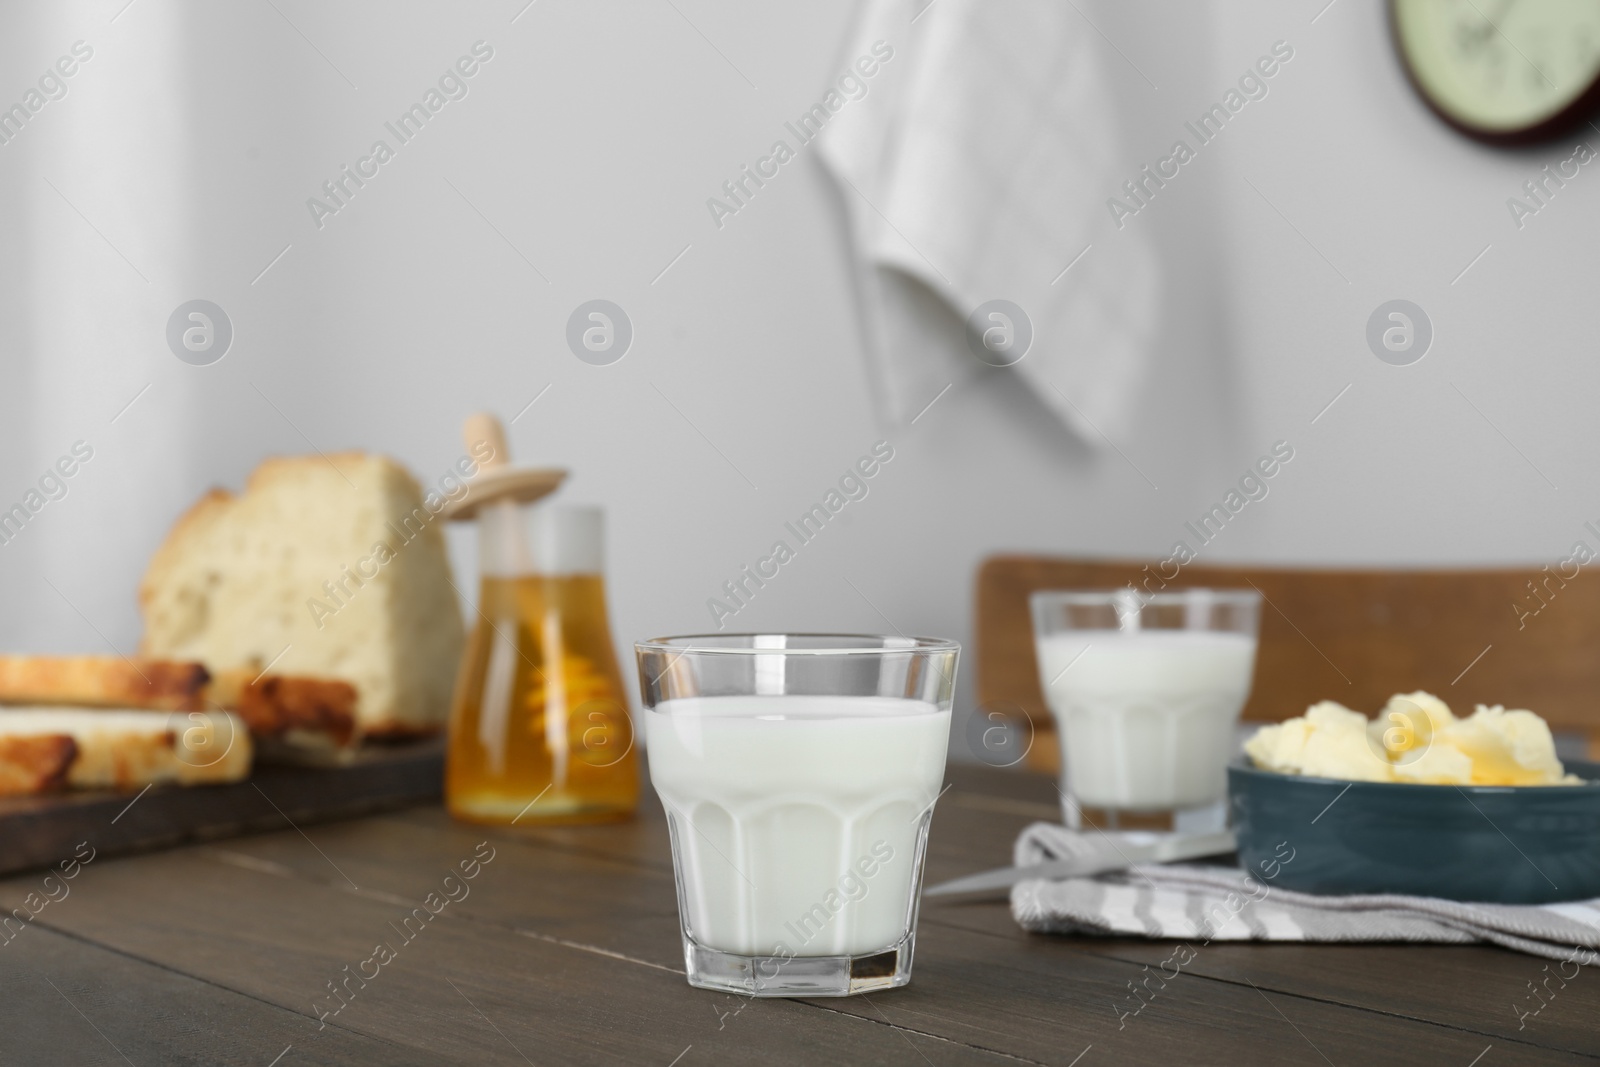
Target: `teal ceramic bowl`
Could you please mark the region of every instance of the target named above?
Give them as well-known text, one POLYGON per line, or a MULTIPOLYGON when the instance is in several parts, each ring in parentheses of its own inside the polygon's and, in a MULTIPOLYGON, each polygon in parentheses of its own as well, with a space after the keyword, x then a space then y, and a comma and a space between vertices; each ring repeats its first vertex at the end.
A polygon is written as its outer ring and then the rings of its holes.
POLYGON ((1600 897, 1600 763, 1566 761, 1567 770, 1586 780, 1581 785, 1511 787, 1426 785, 1338 780, 1264 772, 1241 758, 1228 769, 1231 821, 1237 833, 1241 865, 1248 871, 1279 869, 1272 885, 1314 894, 1405 894, 1463 901, 1529 904, 1600 897))

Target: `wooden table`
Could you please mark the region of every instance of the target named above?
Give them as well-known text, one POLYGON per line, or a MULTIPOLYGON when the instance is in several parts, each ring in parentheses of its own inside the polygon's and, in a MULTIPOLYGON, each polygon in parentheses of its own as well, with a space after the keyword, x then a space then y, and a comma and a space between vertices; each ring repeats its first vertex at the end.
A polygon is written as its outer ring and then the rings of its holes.
MULTIPOLYGON (((1113 1005, 1171 949, 1166 943, 1031 936, 1017 930, 1004 904, 924 906, 913 981, 907 989, 863 997, 806 1001, 751 1000, 692 989, 684 982, 667 836, 659 806, 649 793, 638 821, 602 827, 493 830, 454 823, 436 806, 90 863, 0 953, 0 1063, 213 1064, 649 1064, 1064 1064, 1453 1064, 1567 1063, 1600 1058, 1600 971, 1585 969, 1520 1030, 1513 1007, 1545 973, 1543 961, 1487 947, 1212 945, 1121 1029, 1113 1005), (397 930, 432 891, 438 911, 405 940, 397 930), (479 850, 494 856, 469 880, 445 877, 479 850), (368 964, 379 941, 399 947, 392 960, 368 964), (347 979, 348 1003, 331 998, 326 983, 347 979), (345 1006, 319 1025, 317 1004, 345 1006)), ((1018 829, 1057 812, 1047 778, 956 766, 934 821, 928 877, 935 881, 1006 862, 1018 829)), ((8 910, 42 886, 40 872, 0 881, 0 900, 8 910)))

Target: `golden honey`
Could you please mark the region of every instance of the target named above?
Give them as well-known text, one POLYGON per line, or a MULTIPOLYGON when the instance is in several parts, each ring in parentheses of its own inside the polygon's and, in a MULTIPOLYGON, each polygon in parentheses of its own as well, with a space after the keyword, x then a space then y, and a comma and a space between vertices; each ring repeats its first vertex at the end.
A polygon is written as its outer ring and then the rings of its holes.
POLYGON ((463 658, 452 708, 445 788, 447 806, 454 816, 472 821, 520 825, 598 821, 628 816, 635 808, 639 786, 633 727, 609 629, 602 576, 596 574, 483 577, 476 623, 463 658))

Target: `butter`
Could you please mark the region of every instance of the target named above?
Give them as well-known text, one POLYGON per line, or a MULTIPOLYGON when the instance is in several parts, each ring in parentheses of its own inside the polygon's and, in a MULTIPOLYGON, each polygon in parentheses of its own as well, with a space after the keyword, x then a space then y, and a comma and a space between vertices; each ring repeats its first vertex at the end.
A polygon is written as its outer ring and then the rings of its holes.
POLYGON ((1393 763, 1394 780, 1419 784, 1443 784, 1464 785, 1473 784, 1473 758, 1454 744, 1447 730, 1436 734, 1426 747, 1412 750, 1413 754, 1393 763))
POLYGON ((1348 780, 1467 785, 1538 785, 1579 783, 1582 779, 1564 773, 1548 725, 1531 711, 1479 706, 1468 718, 1458 718, 1444 702, 1433 695, 1422 691, 1394 696, 1370 723, 1365 716, 1330 700, 1311 706, 1304 716, 1259 728, 1244 747, 1255 766, 1271 771, 1348 780))
POLYGON ((1333 701, 1324 701, 1308 709, 1305 718, 1310 727, 1301 759, 1300 773, 1312 776, 1370 781, 1392 781, 1392 766, 1375 751, 1369 743, 1366 717, 1333 701))
POLYGON ((1472 761, 1472 780, 1474 784, 1513 785, 1558 783, 1565 780, 1564 769, 1555 754, 1553 740, 1547 724, 1537 714, 1524 710, 1507 710, 1500 706, 1487 707, 1479 705, 1473 716, 1460 722, 1451 732, 1448 741, 1472 761))
POLYGON ((1364 716, 1333 701, 1323 701, 1311 707, 1304 716, 1260 728, 1245 746, 1246 753, 1257 766, 1270 770, 1324 777, 1378 781, 1393 780, 1391 765, 1373 750, 1367 739, 1368 722, 1364 716))

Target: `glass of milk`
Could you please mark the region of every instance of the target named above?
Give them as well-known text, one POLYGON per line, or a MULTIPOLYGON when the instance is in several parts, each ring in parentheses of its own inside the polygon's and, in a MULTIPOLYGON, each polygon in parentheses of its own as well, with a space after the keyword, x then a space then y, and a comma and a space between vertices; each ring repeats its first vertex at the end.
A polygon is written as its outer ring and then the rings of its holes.
POLYGON ((691 985, 752 996, 841 996, 901 986, 909 982, 927 833, 945 768, 958 644, 940 639, 846 635, 743 634, 665 638, 637 643, 650 774, 666 812, 670 830, 687 976, 691 985))
POLYGON ((1113 591, 1044 591, 1033 593, 1031 604, 1041 685, 1056 721, 1062 752, 1062 795, 1067 826, 1079 826, 1081 805, 1117 812, 1174 812, 1175 829, 1220 828, 1227 764, 1236 746, 1236 726, 1252 684, 1261 596, 1253 590, 1190 589, 1152 594, 1131 587, 1113 591))

